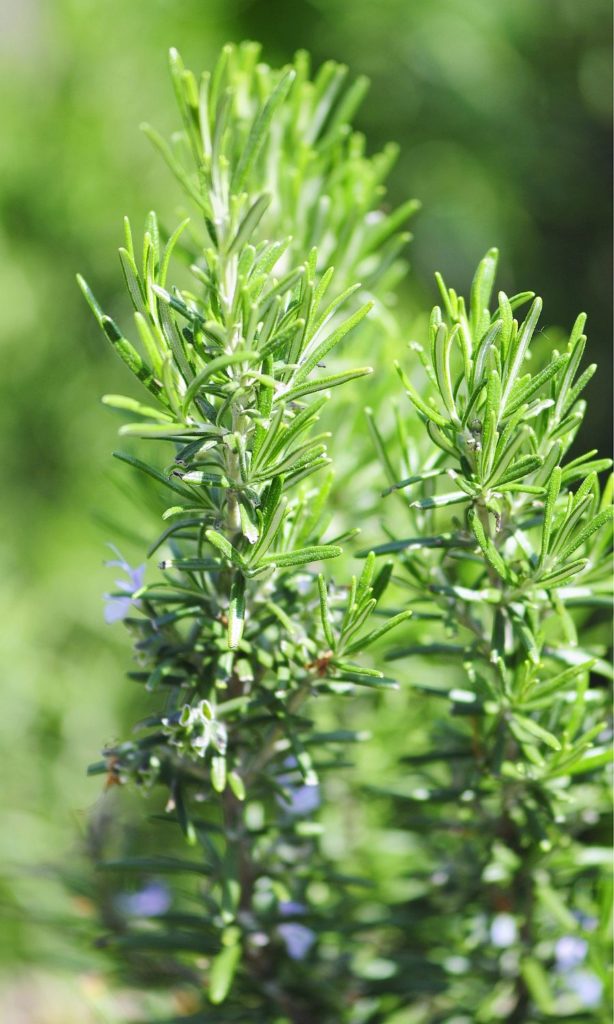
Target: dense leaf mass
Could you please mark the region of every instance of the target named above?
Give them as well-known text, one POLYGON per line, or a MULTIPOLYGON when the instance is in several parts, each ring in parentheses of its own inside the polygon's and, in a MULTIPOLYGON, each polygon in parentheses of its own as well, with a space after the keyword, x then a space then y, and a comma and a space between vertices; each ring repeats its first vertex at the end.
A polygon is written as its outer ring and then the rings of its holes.
POLYGON ((414 201, 385 214, 381 207, 393 146, 371 158, 349 123, 366 87, 363 78, 346 87, 347 68, 329 62, 311 79, 305 53, 279 73, 258 62, 257 45, 226 46, 214 71, 198 82, 172 50, 171 72, 183 128, 169 143, 145 126, 195 211, 166 237, 152 212, 138 250, 128 221, 119 258, 134 311, 134 329, 125 331, 102 310, 85 280, 79 284, 106 337, 147 392, 147 403, 115 394, 103 400, 130 417, 119 433, 141 446, 115 454, 163 496, 162 524, 147 553, 158 561, 157 571, 116 561, 128 576, 108 598, 107 620, 123 619, 133 637, 137 667, 129 675, 150 694, 152 712, 126 741, 109 746, 91 772, 165 798, 165 809, 141 853, 101 861, 106 877, 135 878, 142 888, 114 900, 103 940, 130 976, 189 990, 194 1022, 259 1021, 268 1024, 463 1024, 494 1021, 588 1020, 606 988, 607 918, 603 847, 590 831, 608 810, 604 771, 610 756, 605 683, 611 676, 601 628, 610 603, 611 483, 599 484, 610 460, 570 453, 584 415, 583 389, 596 368, 582 369, 584 316, 577 319, 565 350, 542 360, 541 301, 528 292, 492 301, 498 253, 492 249, 478 266, 468 303, 438 279, 443 304, 431 313, 427 345, 411 344, 424 369, 423 379, 397 365, 413 418, 396 411, 396 428, 371 412, 368 424, 389 485, 376 510, 385 525, 398 502, 386 542, 363 552, 361 571, 344 587, 323 571, 357 530, 332 526, 329 433, 316 427, 331 391, 371 371, 346 365, 348 346, 377 314, 403 270, 400 255, 414 201), (325 694, 335 709, 361 691, 378 700, 396 684, 368 659, 389 631, 387 659, 413 694, 412 717, 424 715, 426 748, 405 755, 393 788, 374 781, 362 798, 392 822, 410 856, 408 896, 381 897, 374 880, 343 873, 321 834, 322 781, 347 765, 346 747, 366 738, 340 715, 335 729, 322 729, 314 699, 325 694), (176 823, 191 851, 176 853, 161 822, 176 823), (397 607, 381 608, 387 590, 397 607))
POLYGON ((432 973, 433 1021, 458 1019, 534 1021, 597 1007, 607 982, 609 899, 603 869, 608 857, 593 829, 609 811, 609 790, 603 769, 611 763, 610 708, 607 685, 613 674, 605 646, 591 641, 611 609, 612 478, 602 490, 597 475, 612 464, 592 451, 573 457, 568 453, 584 417, 583 389, 596 367, 581 369, 585 316, 578 316, 564 353, 552 352, 544 366, 531 351, 542 303, 529 292, 509 298, 500 292, 494 312, 490 309, 498 254, 492 249, 478 266, 468 304, 438 278, 444 306, 431 314, 429 346, 412 345, 420 356, 427 379, 423 390, 398 367, 402 383, 428 434, 430 451, 407 443, 406 422, 400 416, 396 438, 384 440, 374 422, 371 427, 390 479, 388 494, 402 499, 410 537, 392 536, 375 554, 397 556, 399 583, 414 614, 403 640, 386 655, 394 663, 425 659, 442 667, 437 681, 412 684, 417 696, 439 703, 427 751, 403 758, 401 787, 387 796, 431 868, 430 881, 418 899, 393 909, 393 920, 412 937, 400 960, 421 968, 405 990, 417 999, 432 973), (556 948, 571 935, 589 947, 593 998, 574 990, 575 975, 557 965, 556 948), (513 313, 530 303, 528 313, 519 323, 513 313))
MULTIPOLYGON (((340 555, 343 537, 330 537, 327 495, 331 483, 326 433, 315 433, 319 413, 331 390, 371 369, 322 370, 322 363, 373 309, 372 289, 388 289, 401 268, 396 257, 408 236, 397 232, 417 204, 410 203, 386 217, 377 210, 393 149, 371 159, 347 123, 365 88, 361 79, 342 92, 346 69, 329 62, 310 80, 305 54, 280 74, 257 62, 258 47, 226 47, 212 76, 204 75, 199 85, 173 50, 171 71, 184 128, 170 145, 146 128, 199 214, 183 221, 164 243, 155 214, 150 214, 140 256, 128 221, 119 257, 133 306, 137 347, 101 308, 83 278, 78 280, 89 305, 113 347, 153 398, 155 406, 107 394, 104 401, 133 415, 122 436, 173 444, 171 460, 163 464, 118 451, 117 456, 168 492, 163 529, 148 553, 161 552, 160 576, 131 592, 109 598, 129 603, 125 620, 134 637, 138 668, 131 678, 159 695, 159 711, 139 724, 135 738, 104 750, 104 759, 90 769, 147 789, 160 784, 168 790, 167 808, 203 859, 184 862, 157 854, 105 864, 117 871, 196 872, 207 879, 196 899, 201 908, 179 932, 171 915, 160 917, 156 934, 131 932, 113 940, 122 950, 193 950, 212 955, 205 972, 210 1003, 221 1005, 231 991, 241 1012, 341 1013, 335 973, 346 974, 342 955, 330 953, 318 964, 326 983, 306 1001, 304 969, 283 967, 288 901, 300 907, 301 925, 314 939, 339 919, 346 883, 334 873, 317 844, 318 825, 311 820, 321 772, 341 764, 341 746, 358 738, 344 730, 319 736, 304 708, 305 701, 321 693, 349 696, 358 687, 390 687, 383 674, 354 660, 368 646, 411 615, 405 610, 374 627, 368 625, 390 577, 390 566, 375 574, 374 556, 348 588, 329 582, 312 567, 340 555), (169 278, 179 256, 190 268, 191 284, 179 288, 169 278), (319 879, 331 894, 315 907, 307 887, 319 879)), ((287 938, 285 961, 302 960, 287 938)))

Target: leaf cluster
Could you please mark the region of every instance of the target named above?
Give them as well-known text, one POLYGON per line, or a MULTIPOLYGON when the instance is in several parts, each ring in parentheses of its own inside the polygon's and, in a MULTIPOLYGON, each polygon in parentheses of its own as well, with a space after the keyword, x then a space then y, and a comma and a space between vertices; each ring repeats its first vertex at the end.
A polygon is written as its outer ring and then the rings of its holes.
MULTIPOLYGON (((390 566, 375 576, 373 557, 347 588, 326 580, 312 566, 340 556, 345 535, 329 536, 327 433, 316 433, 318 416, 332 389, 369 372, 368 367, 328 372, 324 363, 371 311, 373 304, 365 289, 389 288, 406 235, 397 233, 414 204, 385 217, 377 210, 392 151, 371 159, 347 122, 363 90, 362 80, 341 94, 346 69, 329 63, 310 82, 304 54, 280 74, 257 62, 257 47, 225 48, 214 72, 198 83, 171 51, 171 70, 184 130, 169 145, 147 129, 199 214, 196 225, 185 218, 165 241, 155 213, 150 213, 139 252, 127 220, 120 262, 134 310, 135 342, 102 309, 83 278, 78 282, 105 336, 149 394, 148 404, 122 395, 105 395, 104 403, 131 415, 119 434, 163 447, 166 461, 118 451, 118 459, 153 480, 168 495, 162 528, 148 551, 160 559, 157 578, 131 590, 126 624, 133 635, 138 668, 129 675, 151 695, 152 712, 136 727, 134 739, 109 747, 91 770, 120 785, 131 780, 145 793, 166 789, 166 820, 175 820, 198 855, 191 859, 156 853, 104 862, 101 867, 121 873, 198 875, 201 912, 176 923, 172 913, 159 918, 155 931, 123 926, 106 940, 114 949, 183 955, 187 949, 204 954, 208 1001, 270 1014, 296 1002, 293 1020, 307 996, 289 941, 284 951, 284 903, 297 904, 315 945, 330 926, 347 887, 318 845, 319 776, 343 765, 342 747, 361 738, 347 729, 321 734, 303 707, 316 694, 350 695, 357 686, 390 687, 382 673, 356 661, 361 652, 409 616, 404 612, 371 629, 368 623, 390 579, 390 566), (189 284, 171 283, 178 258, 188 263, 189 284), (318 878, 329 894, 315 905, 308 886, 318 878), (280 969, 289 976, 282 984, 272 984, 280 969)), ((321 990, 322 1014, 336 1011, 343 992, 332 978, 344 965, 328 966, 321 961, 331 984, 321 990)))
POLYGON ((430 983, 438 1005, 478 1016, 478 1020, 521 1019, 532 1009, 538 1019, 551 1019, 575 1003, 552 967, 557 936, 576 935, 591 948, 591 966, 605 987, 607 980, 607 917, 599 833, 590 834, 610 806, 603 768, 610 764, 607 641, 607 613, 611 609, 612 480, 601 487, 598 474, 612 464, 594 453, 568 455, 585 412, 581 393, 595 368, 581 369, 584 316, 575 321, 566 350, 535 366, 532 351, 541 303, 528 292, 510 299, 500 292, 494 312, 490 308, 497 254, 491 249, 477 269, 468 303, 438 280, 445 307, 432 310, 429 348, 416 346, 427 377, 424 392, 399 368, 400 378, 429 438, 430 452, 407 443, 407 425, 399 416, 396 443, 401 465, 395 481, 394 441, 386 442, 375 421, 371 426, 392 486, 386 492, 402 500, 410 528, 406 537, 394 535, 374 552, 398 558, 397 583, 413 616, 406 628, 406 639, 387 654, 398 672, 405 663, 416 701, 431 709, 432 727, 426 751, 404 758, 402 785, 389 794, 435 874, 419 901, 397 908, 398 918, 415 937, 425 971, 438 961, 436 946, 443 941, 451 956, 430 983), (502 912, 512 934, 506 961, 497 950, 497 923, 502 912), (596 902, 606 916, 587 925, 585 907, 596 902), (418 681, 427 664, 441 667, 432 680, 418 681), (521 323, 512 314, 528 301, 532 305, 521 323))
POLYGON ((140 920, 106 895, 105 938, 125 973, 196 986, 196 1020, 375 1022, 543 1021, 581 1011, 556 967, 557 940, 573 938, 590 949, 590 968, 604 987, 607 917, 600 822, 607 809, 604 769, 608 763, 606 610, 611 606, 612 483, 599 481, 610 461, 572 451, 586 409, 582 393, 595 368, 582 369, 585 317, 578 317, 565 350, 542 358, 541 303, 531 292, 493 297, 498 252, 488 252, 476 271, 468 302, 438 279, 442 304, 431 312, 427 345, 412 344, 424 377, 397 366, 413 419, 396 412, 396 436, 370 411, 369 430, 389 483, 381 508, 395 504, 394 526, 346 587, 324 572, 356 532, 354 514, 332 527, 329 434, 317 425, 333 390, 371 371, 346 365, 345 356, 398 277, 413 201, 386 215, 380 207, 393 148, 371 158, 349 122, 366 87, 361 78, 346 88, 347 69, 329 61, 311 79, 305 53, 279 73, 258 62, 258 46, 225 47, 214 71, 197 80, 172 50, 171 72, 183 129, 168 142, 147 127, 194 212, 167 234, 151 212, 140 247, 127 221, 120 262, 134 311, 134 330, 123 332, 80 278, 83 293, 106 337, 148 394, 146 401, 110 394, 103 401, 129 416, 120 436, 149 443, 150 459, 126 450, 115 454, 166 498, 160 529, 147 552, 159 562, 146 576, 119 560, 131 579, 109 598, 133 636, 136 664, 130 678, 144 689, 149 711, 128 740, 109 746, 90 771, 149 795, 158 827, 136 850, 109 857, 100 843, 100 872, 127 885, 161 879, 171 907, 140 920), (360 894, 365 880, 343 872, 321 835, 321 783, 349 764, 347 750, 366 736, 343 717, 323 729, 314 698, 380 693, 397 685, 368 659, 391 630, 397 631, 386 656, 399 679, 410 684, 409 736, 426 727, 427 745, 404 756, 396 786, 371 783, 365 793, 413 850, 410 895, 384 907, 379 893, 360 894), (161 823, 176 825, 183 844, 175 846, 161 823), (392 587, 397 609, 381 606, 392 587), (400 529, 399 502, 408 525, 400 529))

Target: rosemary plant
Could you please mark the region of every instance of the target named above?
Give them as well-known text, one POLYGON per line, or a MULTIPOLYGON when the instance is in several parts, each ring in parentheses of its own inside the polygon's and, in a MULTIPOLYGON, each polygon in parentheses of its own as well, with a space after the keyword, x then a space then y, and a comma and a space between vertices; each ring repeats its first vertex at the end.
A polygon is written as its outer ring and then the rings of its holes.
POLYGON ((212 75, 197 80, 171 51, 171 72, 184 129, 169 144, 147 128, 198 214, 182 221, 164 242, 155 213, 148 218, 140 259, 128 222, 120 258, 134 313, 139 350, 99 305, 83 279, 80 286, 108 340, 149 394, 149 403, 109 394, 104 402, 131 415, 120 434, 153 442, 165 452, 148 460, 122 451, 116 457, 152 479, 169 495, 162 530, 147 552, 159 559, 159 573, 130 568, 120 554, 114 563, 128 574, 109 598, 108 619, 123 619, 134 638, 137 667, 129 676, 151 693, 152 711, 131 739, 106 749, 92 771, 106 773, 109 784, 131 782, 144 791, 166 790, 166 820, 175 820, 194 852, 171 858, 162 826, 156 849, 101 866, 145 880, 167 876, 196 879, 188 894, 177 886, 170 908, 121 914, 106 941, 127 961, 147 950, 154 973, 193 983, 207 1003, 206 1021, 339 1021, 347 1001, 346 956, 338 937, 349 917, 347 881, 337 875, 318 845, 319 776, 339 764, 342 745, 358 737, 343 730, 321 734, 308 716, 310 699, 320 694, 347 696, 358 686, 390 686, 383 674, 355 660, 371 644, 411 614, 408 610, 368 625, 391 575, 389 564, 376 574, 374 556, 348 587, 337 586, 314 567, 340 555, 343 536, 329 536, 326 502, 330 479, 325 434, 315 432, 319 413, 331 389, 370 372, 368 368, 322 369, 323 360, 371 312, 373 288, 387 290, 400 269, 397 256, 407 237, 398 231, 416 204, 409 203, 387 216, 378 210, 393 149, 367 158, 363 139, 348 126, 366 84, 361 78, 343 92, 346 69, 330 62, 310 81, 305 54, 280 73, 258 63, 258 46, 226 47, 212 75), (172 283, 178 257, 189 266, 188 284, 172 283))
POLYGON ((406 537, 394 531, 376 553, 397 556, 397 580, 414 615, 405 628, 405 640, 388 654, 423 700, 421 720, 431 724, 422 749, 408 751, 400 768, 401 783, 389 793, 395 818, 412 832, 416 864, 423 865, 415 899, 392 909, 391 924, 402 928, 396 950, 397 976, 390 988, 419 1013, 398 1019, 461 1024, 486 1021, 606 1020, 611 885, 607 874, 609 834, 601 824, 611 808, 603 769, 610 761, 609 701, 604 681, 613 677, 606 653, 611 609, 612 480, 602 489, 597 476, 612 464, 594 451, 570 453, 586 409, 581 394, 596 366, 582 367, 585 316, 578 317, 564 351, 538 358, 546 343, 536 331, 542 303, 529 292, 509 298, 501 292, 491 308, 498 252, 491 250, 479 264, 468 304, 438 278, 443 307, 432 310, 428 346, 413 345, 425 369, 424 387, 410 380, 404 368, 397 366, 402 384, 422 423, 424 444, 408 440, 408 421, 398 416, 399 464, 372 416, 373 435, 391 484, 387 494, 402 497, 407 523, 406 537), (515 320, 515 311, 529 306, 524 318, 515 320))
POLYGON ((194 211, 167 234, 151 212, 139 256, 128 221, 119 258, 134 311, 136 345, 103 310, 84 281, 79 283, 104 333, 150 397, 105 396, 105 403, 129 416, 120 434, 155 451, 115 453, 164 497, 161 528, 148 549, 159 569, 132 568, 118 549, 112 564, 126 574, 108 598, 107 620, 123 620, 134 639, 136 666, 130 675, 144 690, 149 712, 126 741, 107 747, 91 771, 149 796, 156 826, 134 855, 104 859, 104 841, 91 832, 106 878, 136 879, 106 907, 104 943, 144 985, 155 978, 188 995, 183 1020, 275 1024, 469 1024, 476 1022, 606 1021, 601 1008, 607 985, 608 884, 604 874, 607 746, 607 610, 611 605, 612 482, 599 486, 610 461, 572 450, 586 408, 581 395, 595 368, 582 369, 584 316, 577 319, 565 350, 542 358, 547 341, 537 329, 542 303, 529 292, 491 302, 498 254, 492 249, 477 268, 468 304, 438 278, 443 304, 431 313, 429 346, 412 345, 425 377, 397 368, 418 420, 397 415, 395 440, 371 413, 370 430, 390 484, 381 511, 402 500, 408 536, 399 537, 398 504, 388 542, 365 554, 362 571, 345 587, 317 569, 342 555, 341 544, 356 533, 353 510, 333 535, 328 438, 316 425, 332 390, 371 371, 335 362, 340 344, 373 321, 404 268, 400 258, 413 201, 386 215, 380 208, 394 146, 371 158, 350 122, 366 88, 364 78, 345 88, 346 69, 329 61, 312 80, 305 53, 279 73, 260 63, 256 44, 225 47, 214 72, 198 81, 172 50, 171 72, 183 129, 168 143, 146 126, 194 211), (386 908, 373 888, 361 904, 357 884, 320 840, 321 777, 344 766, 345 746, 363 737, 360 729, 322 727, 314 697, 325 696, 327 709, 364 687, 373 692, 395 684, 361 655, 402 624, 388 658, 412 690, 407 734, 421 745, 404 756, 397 785, 368 788, 410 835, 412 897, 386 908), (404 605, 396 614, 379 604, 391 580, 404 605), (373 955, 368 971, 354 969, 359 944, 373 955))

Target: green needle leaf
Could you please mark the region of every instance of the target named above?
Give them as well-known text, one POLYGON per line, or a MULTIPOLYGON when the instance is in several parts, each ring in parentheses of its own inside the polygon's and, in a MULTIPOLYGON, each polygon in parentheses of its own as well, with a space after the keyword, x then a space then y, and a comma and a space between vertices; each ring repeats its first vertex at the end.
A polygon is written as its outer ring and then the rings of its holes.
POLYGON ((192 402, 205 383, 213 376, 231 366, 243 363, 251 364, 261 358, 258 352, 247 350, 238 350, 214 358, 195 376, 186 391, 183 401, 183 408, 186 413, 192 402))
POLYGON ((231 186, 235 193, 239 193, 242 189, 249 174, 266 140, 268 130, 275 114, 287 96, 296 76, 295 70, 291 69, 284 73, 274 90, 254 121, 240 160, 233 175, 231 186))
POLYGON ((241 948, 238 943, 224 948, 213 961, 211 968, 209 980, 209 1000, 214 1005, 219 1005, 224 1002, 230 990, 233 979, 241 959, 241 948))
POLYGON ((331 375, 291 387, 288 391, 279 393, 274 400, 283 400, 286 402, 294 401, 309 394, 333 388, 343 384, 347 382, 372 373, 372 368, 368 367, 360 368, 331 375))
POLYGON ((322 624, 326 640, 331 651, 335 649, 335 642, 328 604, 326 584, 323 576, 318 573, 318 587, 320 603, 320 611, 322 624))
POLYGON ((319 545, 287 552, 273 552, 263 558, 260 564, 265 565, 275 565, 279 567, 295 567, 317 561, 338 557, 342 552, 342 548, 332 545, 319 545))
POLYGON ((294 378, 295 386, 300 385, 323 358, 352 330, 363 320, 373 307, 373 302, 368 302, 360 308, 342 324, 329 336, 317 345, 314 349, 308 350, 300 365, 299 369, 294 378))
POLYGON ((532 719, 515 712, 511 724, 512 729, 519 727, 515 731, 521 735, 524 733, 545 743, 552 749, 556 751, 561 751, 561 744, 557 738, 551 733, 532 719))
POLYGON ((358 651, 364 650, 413 615, 413 611, 410 609, 401 612, 387 620, 383 625, 373 630, 360 638, 346 648, 344 653, 350 655, 358 651))
POLYGON ((230 600, 228 614, 228 625, 227 630, 228 646, 232 651, 238 647, 242 637, 245 619, 245 578, 241 575, 237 575, 233 581, 230 593, 230 600))

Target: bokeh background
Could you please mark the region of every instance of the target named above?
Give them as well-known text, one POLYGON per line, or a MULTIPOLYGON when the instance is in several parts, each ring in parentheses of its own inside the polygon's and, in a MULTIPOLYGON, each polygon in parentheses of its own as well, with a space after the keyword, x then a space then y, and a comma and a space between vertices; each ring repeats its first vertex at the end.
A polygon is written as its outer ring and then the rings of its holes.
POLYGON ((532 288, 545 298, 545 322, 568 329, 580 309, 589 313, 590 355, 601 366, 588 391, 587 442, 606 452, 610 445, 611 392, 610 191, 611 145, 611 11, 605 0, 215 0, 0 0, 0 295, 0 447, 3 486, 0 507, 0 620, 2 627, 0 894, 0 1005, 7 1024, 48 1024, 129 1019, 130 995, 118 1009, 97 976, 95 956, 58 925, 62 915, 78 914, 78 903, 68 904, 55 869, 74 858, 88 811, 100 797, 99 782, 86 779, 85 768, 104 743, 122 734, 134 699, 123 677, 129 661, 128 639, 103 623, 101 595, 111 584, 105 544, 115 536, 120 479, 110 464, 117 423, 99 401, 100 393, 125 389, 126 376, 90 317, 74 282, 77 269, 91 281, 106 308, 120 310, 122 281, 116 254, 124 213, 140 225, 151 206, 172 215, 175 194, 166 172, 137 127, 145 118, 166 132, 175 126, 172 93, 166 71, 166 50, 174 44, 195 70, 211 65, 221 44, 229 40, 259 39, 267 62, 284 63, 298 47, 311 50, 315 66, 330 56, 371 77, 372 87, 357 120, 375 149, 392 138, 402 145, 386 203, 417 195, 424 207, 413 223, 410 276, 400 291, 400 317, 409 323, 435 300, 431 274, 438 268, 457 289, 466 288, 478 258, 494 243, 502 250, 502 281, 507 290, 532 288))

